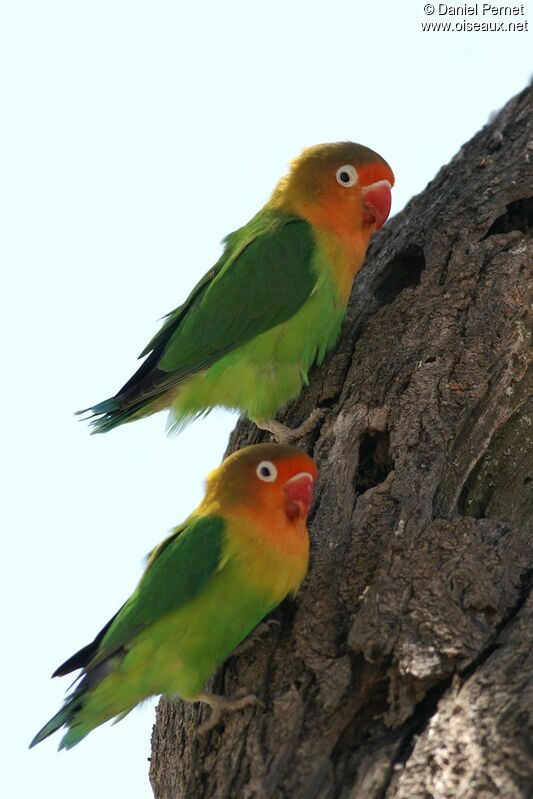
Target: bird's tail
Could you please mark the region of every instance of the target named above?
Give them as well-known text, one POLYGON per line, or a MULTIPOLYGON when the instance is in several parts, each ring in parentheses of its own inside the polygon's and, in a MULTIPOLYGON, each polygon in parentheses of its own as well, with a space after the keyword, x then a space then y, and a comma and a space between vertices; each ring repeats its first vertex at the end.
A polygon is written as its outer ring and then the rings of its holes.
POLYGON ((212 409, 208 408, 198 411, 183 411, 173 406, 167 401, 162 403, 157 401, 161 399, 157 395, 148 403, 145 399, 125 405, 118 395, 103 401, 94 406, 77 412, 76 415, 89 414, 84 421, 90 419, 91 434, 105 433, 120 425, 140 419, 169 408, 170 412, 167 425, 167 433, 171 435, 178 434, 191 422, 201 416, 207 415, 212 409))
POLYGON ((70 727, 67 733, 63 738, 58 749, 68 749, 77 744, 86 735, 88 731, 84 730, 83 732, 76 729, 76 726, 71 727, 72 722, 76 714, 81 708, 81 694, 85 692, 79 688, 71 696, 67 698, 63 706, 43 727, 35 736, 31 742, 29 748, 33 747, 58 730, 62 727, 66 725, 70 727))
POLYGON ((120 425, 135 419, 141 410, 145 411, 139 415, 148 415, 143 403, 134 404, 126 408, 120 408, 120 401, 116 398, 110 398, 99 403, 94 406, 78 411, 75 415, 89 414, 83 421, 90 419, 90 425, 92 429, 92 434, 103 433, 107 432, 120 425))

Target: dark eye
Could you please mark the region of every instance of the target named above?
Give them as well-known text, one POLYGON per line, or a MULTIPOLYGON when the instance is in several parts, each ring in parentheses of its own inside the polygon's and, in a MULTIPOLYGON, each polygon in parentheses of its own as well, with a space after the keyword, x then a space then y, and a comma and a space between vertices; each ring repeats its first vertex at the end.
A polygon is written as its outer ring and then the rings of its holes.
POLYGON ((353 165, 349 164, 341 166, 338 170, 336 174, 336 178, 339 184, 345 187, 350 187, 354 185, 358 182, 358 175, 357 171, 353 165))
POLYGON ((256 473, 260 480, 267 482, 272 482, 276 480, 277 476, 277 470, 275 466, 272 462, 268 461, 263 461, 259 463, 256 469, 256 473))

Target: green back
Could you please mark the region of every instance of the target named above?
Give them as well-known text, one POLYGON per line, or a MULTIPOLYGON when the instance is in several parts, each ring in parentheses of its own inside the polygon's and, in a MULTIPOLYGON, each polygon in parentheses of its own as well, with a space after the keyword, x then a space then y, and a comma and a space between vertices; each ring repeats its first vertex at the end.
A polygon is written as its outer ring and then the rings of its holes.
POLYGON ((207 368, 224 355, 265 331, 292 317, 303 305, 315 286, 316 278, 311 266, 315 242, 310 224, 300 219, 277 213, 262 211, 246 226, 228 237, 225 250, 220 260, 195 288, 185 303, 172 313, 163 327, 149 345, 149 349, 154 349, 166 339, 166 343, 157 363, 158 369, 171 374, 168 382, 174 384, 190 375, 207 368))
POLYGON ((92 669, 125 644, 140 631, 163 616, 175 610, 200 594, 220 565, 222 555, 225 525, 223 519, 216 517, 193 517, 180 526, 151 553, 147 567, 135 591, 118 613, 105 633, 93 658, 87 665, 87 670, 92 669))

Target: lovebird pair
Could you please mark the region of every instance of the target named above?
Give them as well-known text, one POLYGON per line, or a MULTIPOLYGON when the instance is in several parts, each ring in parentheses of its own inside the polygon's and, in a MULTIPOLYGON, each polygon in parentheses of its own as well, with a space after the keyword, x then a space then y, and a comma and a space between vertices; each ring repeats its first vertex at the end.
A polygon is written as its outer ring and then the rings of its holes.
MULTIPOLYGON (((94 432, 103 432, 169 407, 171 429, 177 429, 217 405, 240 410, 280 441, 299 438, 316 422, 316 414, 292 432, 273 419, 277 410, 299 394, 312 364, 321 362, 338 337, 354 278, 361 267, 372 234, 387 220, 394 175, 382 156, 361 145, 347 142, 315 146, 305 150, 278 184, 268 202, 248 224, 226 237, 223 255, 180 307, 173 311, 140 356, 147 359, 117 394, 92 408, 94 432)), ((52 676, 61 676, 82 668, 79 682, 58 713, 35 735, 32 746, 65 725, 67 729, 59 748, 71 748, 97 726, 112 718, 120 719, 144 698, 162 693, 211 704, 214 713, 204 729, 215 725, 223 712, 243 708, 257 701, 253 694, 233 699, 201 693, 205 682, 266 615, 298 588, 307 571, 309 544, 306 525, 317 469, 311 458, 296 448, 279 444, 263 444, 245 448, 227 458, 208 478, 206 494, 198 508, 153 551, 137 589, 94 640, 60 666, 52 676)))

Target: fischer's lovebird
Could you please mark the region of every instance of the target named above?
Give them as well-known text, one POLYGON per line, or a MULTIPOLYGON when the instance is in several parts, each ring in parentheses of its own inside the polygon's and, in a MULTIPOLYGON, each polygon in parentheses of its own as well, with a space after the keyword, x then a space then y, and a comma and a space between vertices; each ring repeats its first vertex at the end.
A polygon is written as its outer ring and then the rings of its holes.
POLYGON ((393 172, 381 155, 352 141, 311 146, 292 162, 288 174, 280 180, 267 204, 245 225, 226 237, 223 255, 178 308, 169 313, 162 327, 140 355, 147 359, 115 396, 85 410, 96 418, 91 422, 95 432, 103 432, 169 407, 169 429, 178 430, 193 419, 217 406, 240 410, 261 427, 276 432, 268 422, 281 407, 299 394, 312 364, 321 362, 338 337, 354 279, 362 265, 372 234, 384 224, 390 212, 393 172))
POLYGON ((207 702, 214 710, 203 730, 213 727, 224 712, 243 708, 258 701, 254 695, 232 698, 202 693, 205 682, 266 615, 287 596, 296 592, 307 572, 309 547, 306 525, 317 469, 311 457, 292 446, 261 444, 245 448, 229 456, 207 479, 205 497, 193 513, 150 553, 145 571, 134 593, 91 642, 61 665, 52 676, 61 676, 82 668, 78 683, 61 708, 33 739, 31 747, 65 725, 67 729, 59 748, 72 748, 97 726, 112 718, 121 719, 145 698, 158 694, 174 695, 187 700, 207 702))

